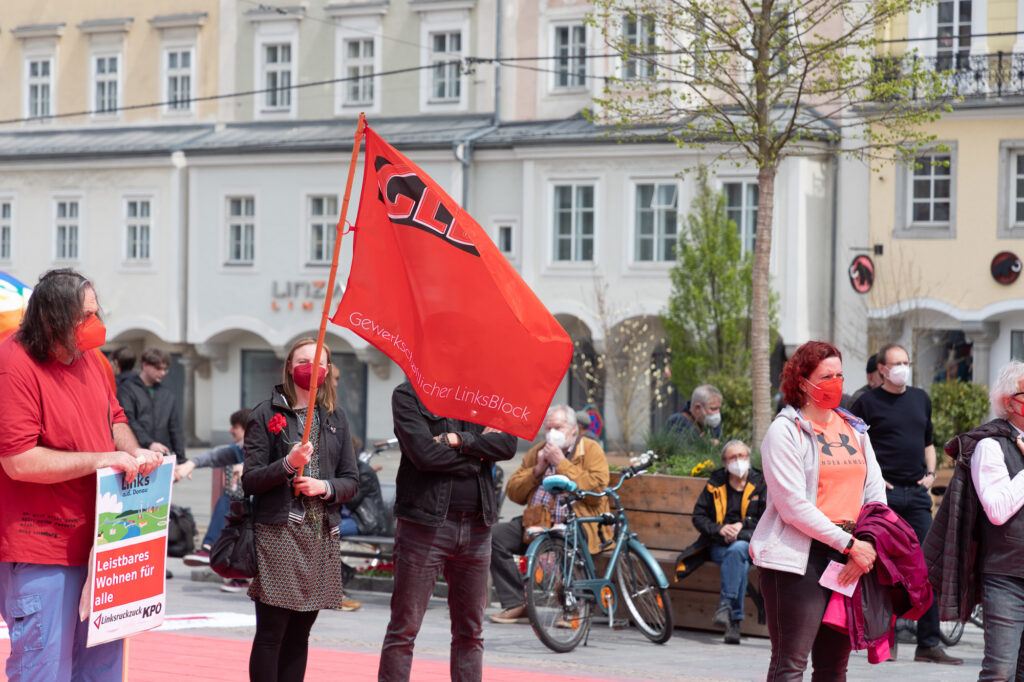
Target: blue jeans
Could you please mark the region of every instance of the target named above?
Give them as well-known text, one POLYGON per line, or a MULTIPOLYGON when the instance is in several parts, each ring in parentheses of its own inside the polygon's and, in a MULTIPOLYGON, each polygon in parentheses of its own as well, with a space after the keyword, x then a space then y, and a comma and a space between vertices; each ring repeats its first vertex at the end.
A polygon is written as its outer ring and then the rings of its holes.
POLYGON ((217 540, 226 524, 226 517, 229 511, 231 498, 226 494, 222 494, 218 499, 211 513, 211 520, 207 531, 202 541, 201 545, 211 547, 217 540))
POLYGON ((358 526, 353 518, 349 516, 343 516, 338 526, 339 532, 341 536, 353 536, 359 534, 358 526))
POLYGON ((720 566, 721 580, 721 600, 731 605, 732 611, 731 619, 736 622, 744 619, 744 601, 747 588, 750 559, 749 552, 749 542, 741 540, 737 540, 728 545, 711 544, 710 549, 711 560, 720 566))
POLYGON ((478 681, 482 679, 483 639, 483 621, 486 604, 491 548, 491 532, 479 513, 451 513, 439 528, 399 519, 396 526, 394 555, 395 571, 390 620, 382 647, 378 678, 382 682, 409 681, 414 643, 439 572, 443 570, 448 586, 448 602, 452 636, 450 660, 450 678, 457 682, 478 681))
POLYGON ((66 566, 0 562, 0 615, 9 626, 11 653, 6 663, 7 678, 12 682, 105 682, 120 681, 122 677, 122 639, 87 649, 86 644, 89 622, 79 620, 78 607, 88 570, 87 566, 66 566))
MULTIPOLYGON (((922 485, 913 485, 909 486, 895 485, 893 489, 886 491, 888 506, 903 518, 914 530, 919 542, 922 543, 932 523, 932 498, 928 489, 922 485)), ((928 610, 917 622, 917 642, 919 647, 934 647, 939 645, 939 627, 938 604, 937 599, 928 610)))
POLYGON ((979 681, 1024 681, 1024 666, 1022 640, 1024 633, 1024 578, 985 573, 982 577, 982 603, 984 614, 984 656, 979 681))

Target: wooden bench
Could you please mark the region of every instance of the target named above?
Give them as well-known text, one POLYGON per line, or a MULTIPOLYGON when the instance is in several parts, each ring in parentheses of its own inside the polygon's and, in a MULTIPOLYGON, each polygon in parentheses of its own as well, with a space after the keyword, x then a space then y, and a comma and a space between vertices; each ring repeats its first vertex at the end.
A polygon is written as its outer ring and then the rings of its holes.
MULTIPOLYGON (((646 474, 627 481, 619 491, 632 530, 657 559, 668 579, 676 627, 682 627, 718 631, 711 623, 711 619, 720 601, 720 573, 717 564, 708 561, 681 582, 675 580, 675 564, 677 555, 695 540, 699 535, 691 520, 693 508, 700 493, 707 484, 707 478, 695 478, 646 474)), ((745 618, 742 622, 741 632, 746 635, 768 636, 767 626, 758 622, 758 606, 748 595, 745 600, 745 618)), ((758 588, 756 568, 752 566, 749 577, 750 584, 758 588)))

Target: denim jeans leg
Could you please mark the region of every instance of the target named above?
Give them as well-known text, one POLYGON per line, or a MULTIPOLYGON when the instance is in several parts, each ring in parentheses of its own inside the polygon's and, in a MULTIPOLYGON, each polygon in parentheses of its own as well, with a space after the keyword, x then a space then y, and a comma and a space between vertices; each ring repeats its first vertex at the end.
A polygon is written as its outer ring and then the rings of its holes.
POLYGON ((492 529, 490 569, 491 577, 502 609, 508 609, 525 604, 525 596, 522 576, 512 555, 524 553, 526 546, 522 540, 522 518, 518 517, 507 522, 496 524, 492 529))
POLYGON ((721 580, 721 599, 731 605, 732 610, 731 619, 735 621, 744 619, 744 602, 747 585, 750 559, 749 554, 749 542, 738 540, 728 545, 711 544, 710 548, 711 560, 720 566, 721 580))
POLYGON ((391 602, 391 616, 382 646, 378 677, 381 682, 403 682, 409 680, 415 639, 418 633, 438 575, 450 547, 454 546, 455 524, 447 520, 442 527, 433 527, 399 519, 396 528, 394 553, 395 573, 391 602))
POLYGON ((202 545, 211 547, 217 540, 226 524, 226 517, 229 511, 231 498, 226 494, 222 494, 218 499, 211 513, 211 519, 207 531, 202 540, 202 545))
POLYGON ((984 656, 978 682, 1015 680, 1021 648, 1021 641, 1024 634, 1024 579, 1004 575, 984 574, 982 578, 982 605, 984 612, 984 656))
POLYGON ((7 678, 13 682, 67 682, 71 680, 106 682, 121 679, 122 641, 118 641, 87 649, 84 644, 89 624, 78 619, 78 605, 87 575, 87 566, 63 566, 0 562, 0 614, 10 627, 11 652, 6 665, 7 678))
POLYGON ((447 559, 444 570, 449 589, 448 600, 452 636, 450 659, 450 677, 453 682, 478 682, 482 679, 483 643, 483 623, 487 598, 489 570, 491 555, 491 531, 480 515, 463 517, 457 521, 458 527, 457 543, 451 556, 447 559))
MULTIPOLYGON (((910 486, 897 486, 892 490, 887 492, 887 498, 890 507, 906 521, 914 530, 919 542, 923 543, 932 522, 932 501, 931 494, 925 486, 916 485, 910 486)), ((940 644, 939 631, 938 603, 937 599, 917 622, 917 642, 920 647, 934 647, 940 644)))

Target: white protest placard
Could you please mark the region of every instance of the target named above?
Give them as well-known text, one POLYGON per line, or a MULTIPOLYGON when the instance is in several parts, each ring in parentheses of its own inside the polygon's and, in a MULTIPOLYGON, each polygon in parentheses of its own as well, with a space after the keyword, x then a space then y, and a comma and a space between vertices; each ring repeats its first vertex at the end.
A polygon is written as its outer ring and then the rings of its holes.
POLYGON ((174 457, 167 456, 162 465, 147 475, 126 483, 122 472, 108 468, 98 469, 95 534, 88 586, 90 611, 87 647, 101 644, 155 628, 162 624, 165 614, 165 565, 174 463, 174 457))

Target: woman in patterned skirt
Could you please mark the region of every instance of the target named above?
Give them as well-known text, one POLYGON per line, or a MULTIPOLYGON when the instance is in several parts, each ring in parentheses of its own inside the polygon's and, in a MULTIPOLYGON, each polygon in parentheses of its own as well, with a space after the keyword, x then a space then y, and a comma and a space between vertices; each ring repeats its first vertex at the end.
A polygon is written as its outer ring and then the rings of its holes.
POLYGON ((285 362, 282 384, 275 387, 270 399, 255 406, 245 429, 245 459, 242 482, 245 493, 254 496, 255 540, 258 570, 247 593, 255 601, 257 625, 249 663, 250 681, 281 682, 304 679, 309 633, 320 609, 341 607, 343 598, 340 547, 337 529, 340 519, 340 505, 357 493, 358 473, 346 415, 338 405, 332 382, 323 382, 330 368, 330 352, 323 347, 317 372, 312 368, 316 341, 306 338, 293 345, 285 362), (317 388, 315 412, 307 414, 309 392, 314 384, 317 388), (301 444, 306 419, 312 419, 309 443, 301 444))

